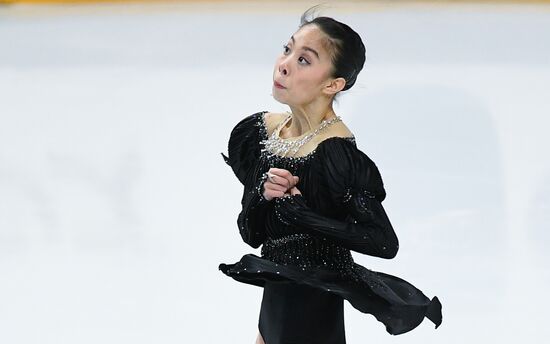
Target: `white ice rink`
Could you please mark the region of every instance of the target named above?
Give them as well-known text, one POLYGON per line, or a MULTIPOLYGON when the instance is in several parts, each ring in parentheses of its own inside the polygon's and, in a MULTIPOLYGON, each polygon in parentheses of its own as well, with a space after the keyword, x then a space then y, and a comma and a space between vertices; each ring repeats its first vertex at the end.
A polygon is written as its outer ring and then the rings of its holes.
MULTIPOLYGON (((243 189, 219 153, 226 154, 229 132, 240 118, 261 110, 284 111, 288 108, 271 98, 273 62, 297 27, 301 13, 316 2, 253 4, 73 6, 0 6, 0 344, 131 344, 212 343, 251 344, 255 341, 262 289, 234 281, 218 270, 218 263, 234 263, 245 253, 261 254, 241 241, 236 223, 243 189)), ((385 5, 380 2, 365 5, 334 3, 322 12, 348 24, 364 38, 368 59, 355 85, 335 108, 357 137, 358 146, 378 164, 388 194, 384 205, 401 242, 397 258, 386 260, 354 253, 354 260, 367 267, 407 279, 430 297, 437 295, 443 304, 443 323, 436 331, 428 318, 412 332, 391 337, 380 322, 345 303, 347 340, 349 344, 386 343, 541 343, 548 340, 550 206, 550 5, 385 5)))

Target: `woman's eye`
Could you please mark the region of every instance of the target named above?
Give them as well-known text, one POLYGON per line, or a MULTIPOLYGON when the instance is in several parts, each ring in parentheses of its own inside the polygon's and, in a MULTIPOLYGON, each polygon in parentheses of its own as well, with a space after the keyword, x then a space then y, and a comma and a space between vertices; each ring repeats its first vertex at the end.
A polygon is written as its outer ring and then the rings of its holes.
POLYGON ((300 56, 299 61, 301 58, 304 62, 305 61, 306 64, 309 64, 309 60, 308 62, 305 58, 301 57, 300 56))
MULTIPOLYGON (((310 64, 305 58, 301 56, 298 60, 300 61, 304 61, 306 65, 307 64, 310 64)), ((284 52, 285 54, 287 53, 289 49, 288 45, 284 44, 286 45, 283 45, 284 52)))
POLYGON ((288 49, 288 45, 283 45, 284 52, 286 53, 287 52, 289 48, 288 49))

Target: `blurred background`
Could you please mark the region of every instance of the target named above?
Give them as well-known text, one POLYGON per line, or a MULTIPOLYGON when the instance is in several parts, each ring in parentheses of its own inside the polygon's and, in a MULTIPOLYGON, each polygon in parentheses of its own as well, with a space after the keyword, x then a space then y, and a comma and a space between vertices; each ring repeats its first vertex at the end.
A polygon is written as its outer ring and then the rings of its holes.
MULTIPOLYGON (((263 289, 237 282, 218 272, 218 263, 234 263, 245 253, 261 254, 241 241, 236 223, 243 189, 219 153, 226 151, 230 131, 241 118, 261 110, 284 111, 289 108, 271 98, 273 62, 299 24, 300 15, 318 1, 0 1, 0 343, 79 343, 254 343, 263 289)), ((541 342, 550 335, 545 317, 548 308, 550 221, 550 95, 550 1, 327 1, 320 14, 345 22, 360 34, 367 48, 367 61, 354 87, 342 96, 335 109, 355 134, 358 145, 380 168, 388 195, 383 204, 400 239, 400 252, 392 261, 353 253, 355 261, 369 268, 403 277, 431 297, 437 294, 443 305, 443 324, 436 330, 427 318, 415 331, 391 337, 380 322, 345 303, 346 329, 348 343, 422 343, 541 342)))

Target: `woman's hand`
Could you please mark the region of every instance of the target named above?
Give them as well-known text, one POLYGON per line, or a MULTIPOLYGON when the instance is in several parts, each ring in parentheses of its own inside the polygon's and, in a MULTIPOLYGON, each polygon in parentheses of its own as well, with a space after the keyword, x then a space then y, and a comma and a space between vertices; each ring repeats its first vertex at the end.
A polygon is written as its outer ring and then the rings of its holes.
POLYGON ((286 196, 291 195, 302 194, 295 185, 299 182, 299 176, 293 176, 289 171, 285 169, 275 168, 270 168, 268 172, 273 176, 265 180, 264 185, 264 190, 263 195, 266 200, 272 200, 273 198, 286 196))

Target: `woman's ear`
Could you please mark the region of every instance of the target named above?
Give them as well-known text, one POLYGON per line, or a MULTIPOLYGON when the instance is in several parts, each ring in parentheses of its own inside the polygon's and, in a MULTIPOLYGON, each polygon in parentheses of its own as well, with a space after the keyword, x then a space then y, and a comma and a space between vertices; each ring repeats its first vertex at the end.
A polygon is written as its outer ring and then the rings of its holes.
POLYGON ((335 95, 339 92, 345 87, 346 83, 345 79, 341 77, 339 77, 328 81, 330 82, 324 87, 323 91, 326 95, 331 96, 335 95))

